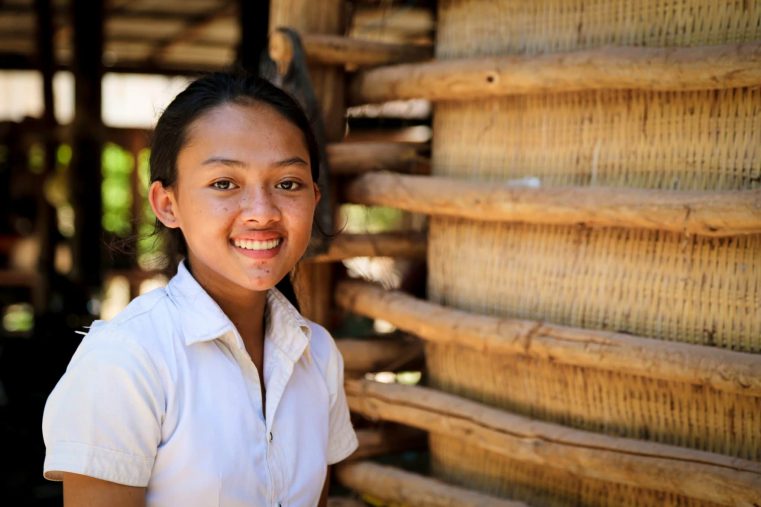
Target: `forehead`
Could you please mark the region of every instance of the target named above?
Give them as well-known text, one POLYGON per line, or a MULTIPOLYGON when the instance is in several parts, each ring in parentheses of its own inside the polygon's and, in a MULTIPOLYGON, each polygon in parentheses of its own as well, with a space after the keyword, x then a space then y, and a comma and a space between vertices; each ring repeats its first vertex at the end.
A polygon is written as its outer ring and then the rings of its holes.
POLYGON ((288 152, 294 155, 308 155, 308 150, 303 132, 294 124, 273 107, 263 102, 237 103, 228 102, 206 111, 189 125, 182 150, 202 151, 229 150, 237 151, 268 150, 279 153, 288 152))

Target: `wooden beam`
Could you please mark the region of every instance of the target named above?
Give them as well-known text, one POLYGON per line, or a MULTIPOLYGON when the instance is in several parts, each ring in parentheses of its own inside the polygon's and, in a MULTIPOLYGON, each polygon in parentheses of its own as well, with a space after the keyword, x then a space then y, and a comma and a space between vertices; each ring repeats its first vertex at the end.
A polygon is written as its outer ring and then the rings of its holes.
POLYGON ((410 173, 430 172, 428 159, 419 155, 420 147, 406 143, 354 142, 356 143, 335 143, 327 145, 326 151, 332 175, 354 175, 374 171, 390 171, 410 173))
POLYGON ((405 426, 388 423, 376 428, 366 428, 356 430, 359 446, 355 452, 350 455, 349 460, 354 460, 407 451, 413 449, 424 449, 427 445, 427 434, 423 431, 405 426))
POLYGON ((639 337, 620 333, 579 329, 537 322, 478 315, 446 307, 417 299, 398 291, 387 291, 368 282, 346 281, 339 284, 336 291, 336 303, 343 308, 362 315, 386 320, 402 330, 434 343, 453 344, 477 350, 485 354, 522 355, 564 364, 614 371, 653 378, 706 386, 722 391, 750 396, 761 396, 761 355, 731 351, 719 348, 639 337))
POLYGON ((356 257, 396 257, 420 259, 426 259, 427 245, 425 233, 407 232, 390 232, 388 233, 366 234, 340 234, 331 241, 327 252, 305 259, 311 262, 334 262, 356 257))
POLYGON ((417 7, 412 7, 408 5, 394 5, 390 4, 370 5, 359 5, 355 2, 350 30, 350 35, 373 40, 387 40, 397 42, 401 41, 405 42, 422 40, 431 41, 435 26, 434 9, 425 6, 417 7))
POLYGON ((102 140, 100 136, 102 125, 102 68, 103 43, 104 0, 72 0, 70 4, 72 25, 73 47, 72 69, 74 77, 74 118, 71 124, 72 157, 68 174, 72 206, 74 210, 74 236, 72 240, 72 269, 70 275, 74 283, 84 288, 82 299, 75 304, 84 315, 86 301, 101 290, 102 276, 102 243, 103 229, 101 224, 102 208, 101 185, 102 181, 101 170, 102 140))
MULTIPOLYGON (((368 66, 374 66, 426 60, 433 57, 433 47, 407 44, 394 44, 358 39, 336 35, 304 33, 300 35, 308 60, 312 62, 329 65, 368 66)), ((270 38, 270 56, 276 63, 289 65, 293 50, 290 46, 290 40, 283 32, 274 32, 270 38)))
POLYGON ((362 175, 351 183, 344 194, 352 202, 368 205, 391 206, 414 212, 465 218, 482 221, 510 221, 540 224, 567 225, 584 225, 592 227, 621 227, 668 231, 682 234, 720 237, 761 233, 761 190, 708 192, 626 188, 584 187, 521 188, 498 182, 470 181, 456 178, 413 176, 388 173, 362 175))
MULTIPOLYGON (((51 0, 35 0, 34 5, 36 16, 37 35, 36 39, 37 55, 42 84, 43 110, 41 120, 44 131, 42 136, 43 144, 43 162, 42 181, 50 177, 55 169, 58 141, 56 137, 57 123, 55 116, 53 83, 55 66, 55 51, 53 37, 54 29, 52 4, 51 0)), ((48 313, 52 290, 52 282, 56 278, 55 261, 56 244, 58 237, 56 210, 47 200, 44 192, 37 192, 37 209, 36 232, 39 239, 39 252, 38 267, 40 276, 35 292, 34 310, 40 314, 48 313)))
POLYGON ((36 288, 40 281, 40 277, 39 273, 26 271, 15 269, 0 269, 0 287, 27 287, 31 289, 36 288))
POLYGON ((156 44, 147 60, 149 64, 155 64, 165 59, 166 55, 177 45, 191 41, 197 38, 205 29, 222 16, 230 15, 234 13, 236 4, 233 0, 225 0, 217 7, 207 12, 188 17, 186 24, 178 33, 171 37, 156 44))
POLYGON ((448 484, 442 481, 388 466, 365 461, 342 464, 336 467, 336 474, 340 483, 351 489, 380 499, 384 501, 414 506, 441 507, 525 507, 525 503, 501 499, 448 484))
POLYGON ((605 89, 633 89, 667 91, 710 90, 761 85, 761 41, 713 46, 655 48, 637 47, 608 47, 570 52, 525 56, 519 55, 450 60, 392 66, 370 70, 356 75, 350 87, 350 101, 352 105, 410 98, 426 98, 430 100, 467 100, 518 94, 566 92, 605 89))
POLYGON ((260 57, 267 46, 269 15, 269 2, 253 2, 249 0, 238 0, 238 18, 240 33, 237 51, 237 63, 243 68, 254 74, 258 74, 260 63, 260 57))
POLYGON ((406 143, 418 146, 427 145, 432 140, 432 131, 430 127, 426 125, 414 125, 412 126, 403 126, 387 128, 383 126, 376 128, 357 128, 349 130, 344 140, 348 144, 355 144, 360 142, 367 143, 406 143))
POLYGON ((327 507, 366 507, 367 504, 363 501, 352 498, 344 497, 329 497, 327 503, 327 507))
POLYGON ((335 341, 343 357, 345 369, 356 372, 391 371, 415 359, 422 357, 423 353, 422 343, 418 340, 406 340, 380 338, 372 339, 362 339, 340 338, 335 341))
POLYGON ((466 443, 515 460, 561 469, 580 476, 696 498, 726 505, 752 505, 761 503, 761 463, 708 452, 572 429, 558 424, 547 423, 508 413, 489 406, 428 388, 387 384, 363 380, 348 380, 345 387, 350 408, 366 417, 400 423, 458 439, 466 443))

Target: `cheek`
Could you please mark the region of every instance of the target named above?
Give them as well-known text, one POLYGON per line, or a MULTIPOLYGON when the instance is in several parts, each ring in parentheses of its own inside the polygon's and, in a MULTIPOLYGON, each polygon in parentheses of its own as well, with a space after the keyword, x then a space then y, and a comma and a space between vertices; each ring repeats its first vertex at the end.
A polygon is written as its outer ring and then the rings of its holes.
POLYGON ((305 203, 294 203, 288 207, 287 215, 288 215, 290 226, 293 230, 293 232, 299 232, 308 238, 311 230, 314 217, 314 212, 315 208, 313 204, 307 202, 305 203))

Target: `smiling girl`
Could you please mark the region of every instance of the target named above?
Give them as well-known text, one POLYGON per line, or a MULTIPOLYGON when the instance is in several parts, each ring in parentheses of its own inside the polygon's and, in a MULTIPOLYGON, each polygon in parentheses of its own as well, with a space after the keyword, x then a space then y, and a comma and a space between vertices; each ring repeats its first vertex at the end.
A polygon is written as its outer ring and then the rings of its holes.
POLYGON ((320 153, 305 114, 288 95, 260 78, 217 73, 196 80, 169 105, 157 123, 152 149, 149 201, 157 217, 157 227, 166 230, 183 259, 168 286, 139 297, 110 322, 94 322, 46 404, 42 427, 46 446, 45 477, 63 481, 65 506, 313 506, 326 503, 327 466, 346 458, 357 446, 343 389, 343 362, 332 338, 323 328, 301 317, 287 277, 306 250, 315 209, 320 197, 317 185, 320 153))

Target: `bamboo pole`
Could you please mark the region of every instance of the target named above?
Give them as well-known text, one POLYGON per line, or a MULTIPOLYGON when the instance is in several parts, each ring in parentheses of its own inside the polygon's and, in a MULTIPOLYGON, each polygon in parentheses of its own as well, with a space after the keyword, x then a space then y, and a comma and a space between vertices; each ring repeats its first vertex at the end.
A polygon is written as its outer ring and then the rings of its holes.
POLYGON ((761 233, 761 190, 737 191, 676 191, 651 189, 590 187, 521 188, 504 183, 473 181, 451 178, 402 175, 390 173, 364 174, 352 182, 344 193, 351 202, 369 205, 391 206, 414 212, 465 218, 484 221, 513 221, 542 224, 640 228, 716 237, 761 233))
POLYGON ((696 498, 726 505, 755 505, 761 503, 761 463, 708 452, 572 429, 556 424, 542 422, 508 413, 486 405, 428 388, 387 384, 363 380, 348 380, 345 386, 350 409, 368 418, 396 422, 455 438, 466 443, 515 460, 561 469, 580 476, 696 498))
POLYGON ((427 444, 427 434, 420 430, 406 426, 391 424, 385 424, 378 428, 356 430, 359 446, 355 452, 350 455, 349 460, 356 460, 415 449, 425 448, 427 444))
POLYGON ((422 233, 410 232, 390 232, 388 233, 366 234, 342 234, 333 239, 330 244, 327 252, 307 258, 311 262, 333 262, 356 257, 400 257, 420 259, 425 259, 427 250, 426 236, 422 233))
POLYGON ((468 100, 519 94, 548 93, 606 89, 633 89, 667 91, 681 91, 715 89, 755 86, 761 84, 761 41, 713 46, 656 48, 636 47, 608 47, 564 53, 525 56, 517 55, 461 59, 391 66, 366 71, 357 75, 350 85, 350 105, 410 98, 425 98, 431 100, 468 100))
POLYGON ((339 465, 336 469, 337 479, 346 487, 378 498, 386 502, 391 502, 414 506, 432 507, 525 507, 525 503, 501 499, 478 492, 451 485, 439 480, 423 476, 391 467, 370 462, 352 462, 339 465))
POLYGON ((418 147, 408 143, 376 142, 355 142, 353 143, 339 143, 329 144, 326 150, 332 175, 352 175, 375 171, 391 171, 411 173, 428 172, 428 159, 418 155, 418 147))
MULTIPOLYGON (((425 60, 433 58, 433 48, 428 46, 409 44, 393 44, 327 34, 319 34, 302 33, 300 36, 307 58, 311 62, 329 65, 370 66, 385 65, 425 60)), ((280 32, 274 32, 271 37, 270 56, 275 62, 280 64, 289 63, 293 52, 290 40, 286 35, 280 32)))
POLYGON ((346 281, 339 284, 336 293, 336 300, 339 306, 356 313, 389 321, 399 328, 434 343, 453 344, 477 350, 485 354, 522 355, 564 364, 615 371, 671 381, 707 386, 722 391, 750 396, 761 396, 761 355, 738 352, 706 346, 658 340, 611 332, 578 329, 532 321, 510 319, 479 315, 445 307, 415 298, 398 291, 388 291, 367 282, 346 281))

